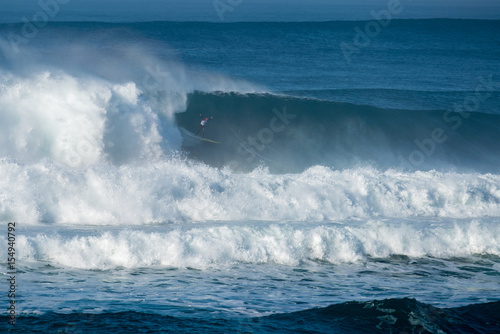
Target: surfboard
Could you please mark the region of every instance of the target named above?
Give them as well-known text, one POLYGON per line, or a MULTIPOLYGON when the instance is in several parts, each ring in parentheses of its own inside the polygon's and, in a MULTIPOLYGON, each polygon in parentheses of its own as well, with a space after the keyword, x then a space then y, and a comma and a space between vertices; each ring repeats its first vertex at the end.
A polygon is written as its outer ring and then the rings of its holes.
POLYGON ((201 137, 197 136, 185 129, 181 128, 182 133, 183 133, 189 136, 200 140, 217 144, 221 144, 221 143, 216 141, 201 137))
POLYGON ((197 136, 194 136, 194 137, 199 139, 205 141, 218 144, 222 144, 219 142, 215 141, 201 137, 197 136))

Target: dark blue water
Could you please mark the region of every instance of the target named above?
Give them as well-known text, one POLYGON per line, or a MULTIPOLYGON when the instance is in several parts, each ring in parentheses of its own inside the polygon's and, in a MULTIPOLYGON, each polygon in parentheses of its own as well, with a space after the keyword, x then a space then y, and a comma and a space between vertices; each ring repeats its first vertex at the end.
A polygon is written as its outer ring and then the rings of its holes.
POLYGON ((129 332, 145 333, 150 332, 204 333, 208 332, 229 333, 384 333, 392 332, 401 333, 422 333, 498 333, 500 322, 498 302, 455 308, 441 309, 406 298, 404 299, 390 299, 363 303, 351 302, 292 313, 246 319, 221 319, 208 315, 202 318, 179 318, 132 312, 107 313, 103 314, 62 314, 50 313, 37 317, 22 318, 16 330, 20 332, 43 333, 89 333, 98 331, 109 333, 122 333, 125 326, 129 332))

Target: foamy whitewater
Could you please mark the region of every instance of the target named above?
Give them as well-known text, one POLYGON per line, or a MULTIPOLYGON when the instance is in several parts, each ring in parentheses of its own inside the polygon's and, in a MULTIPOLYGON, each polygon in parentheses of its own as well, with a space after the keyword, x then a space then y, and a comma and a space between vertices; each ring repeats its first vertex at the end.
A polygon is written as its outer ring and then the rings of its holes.
MULTIPOLYGON (((5 229, 0 235, 4 281, 9 276, 7 262, 7 222, 16 222, 17 329, 26 332, 61 333, 133 330, 147 332, 317 332, 422 333, 466 332, 495 333, 500 327, 500 186, 499 159, 500 122, 499 21, 480 20, 398 20, 348 61, 339 45, 354 40, 356 27, 367 22, 239 23, 51 23, 30 40, 13 44, 12 34, 22 30, 22 24, 0 25, 0 218, 5 229), (200 114, 214 117, 206 127, 206 137, 222 143, 218 145, 191 137, 199 128, 200 114)), ((2 316, 0 328, 9 330, 7 316, 2 316)), ((2 293, 1 304, 8 305, 7 293, 2 293)))

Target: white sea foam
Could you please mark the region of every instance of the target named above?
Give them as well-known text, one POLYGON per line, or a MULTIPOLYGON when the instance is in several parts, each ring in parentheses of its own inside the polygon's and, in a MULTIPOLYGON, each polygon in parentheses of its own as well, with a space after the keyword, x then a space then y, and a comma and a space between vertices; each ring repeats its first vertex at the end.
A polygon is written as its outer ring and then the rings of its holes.
POLYGON ((163 160, 146 164, 100 165, 77 169, 44 161, 35 164, 24 165, 4 159, 0 161, 0 197, 0 219, 21 221, 25 224, 53 223, 111 225, 222 220, 313 221, 334 221, 354 217, 364 218, 371 217, 489 217, 500 216, 500 175, 469 173, 416 172, 408 173, 392 170, 381 171, 368 167, 339 171, 319 166, 313 167, 299 174, 274 175, 262 168, 247 174, 237 174, 228 169, 219 169, 173 157, 163 160))
MULTIPOLYGON (((56 73, 45 71, 26 78, 15 77, 7 74, 0 78, 0 108, 3 120, 0 125, 0 155, 24 163, 38 162, 43 159, 74 167, 84 167, 104 161, 108 158, 122 161, 133 156, 136 161, 142 158, 157 158, 163 154, 159 144, 164 140, 159 133, 160 122, 156 113, 146 104, 140 103, 139 98, 140 90, 131 82, 119 85, 97 80, 82 80, 60 72, 56 73)), ((177 146, 180 142, 180 137, 178 133, 177 146)))
POLYGON ((213 225, 209 227, 175 228, 160 232, 150 232, 127 230, 119 232, 108 231, 92 236, 65 236, 42 233, 30 237, 18 236, 19 262, 28 265, 33 265, 39 262, 49 263, 54 266, 84 269, 102 269, 159 266, 205 268, 213 266, 225 266, 240 263, 269 263, 287 265, 296 265, 304 261, 324 261, 335 264, 364 261, 368 257, 385 258, 394 254, 415 257, 431 256, 439 258, 464 257, 476 254, 500 255, 500 225, 493 221, 443 222, 434 224, 411 224, 372 220, 362 224, 328 224, 309 227, 303 224, 277 224, 213 225))

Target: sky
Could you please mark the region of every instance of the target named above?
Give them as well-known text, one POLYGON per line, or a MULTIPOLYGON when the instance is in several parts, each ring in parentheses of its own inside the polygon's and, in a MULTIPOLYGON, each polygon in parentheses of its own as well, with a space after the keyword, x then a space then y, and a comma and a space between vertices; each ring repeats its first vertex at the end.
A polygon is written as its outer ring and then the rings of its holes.
POLYGON ((31 21, 40 12, 48 12, 52 21, 95 21, 118 22, 155 21, 198 21, 221 22, 250 21, 318 21, 341 20, 370 20, 370 10, 378 11, 388 7, 388 2, 399 1, 403 9, 399 18, 473 18, 500 19, 500 0, 142 0, 2 0, 2 8, 0 12, 0 22, 6 23, 23 22, 23 17, 31 21))

